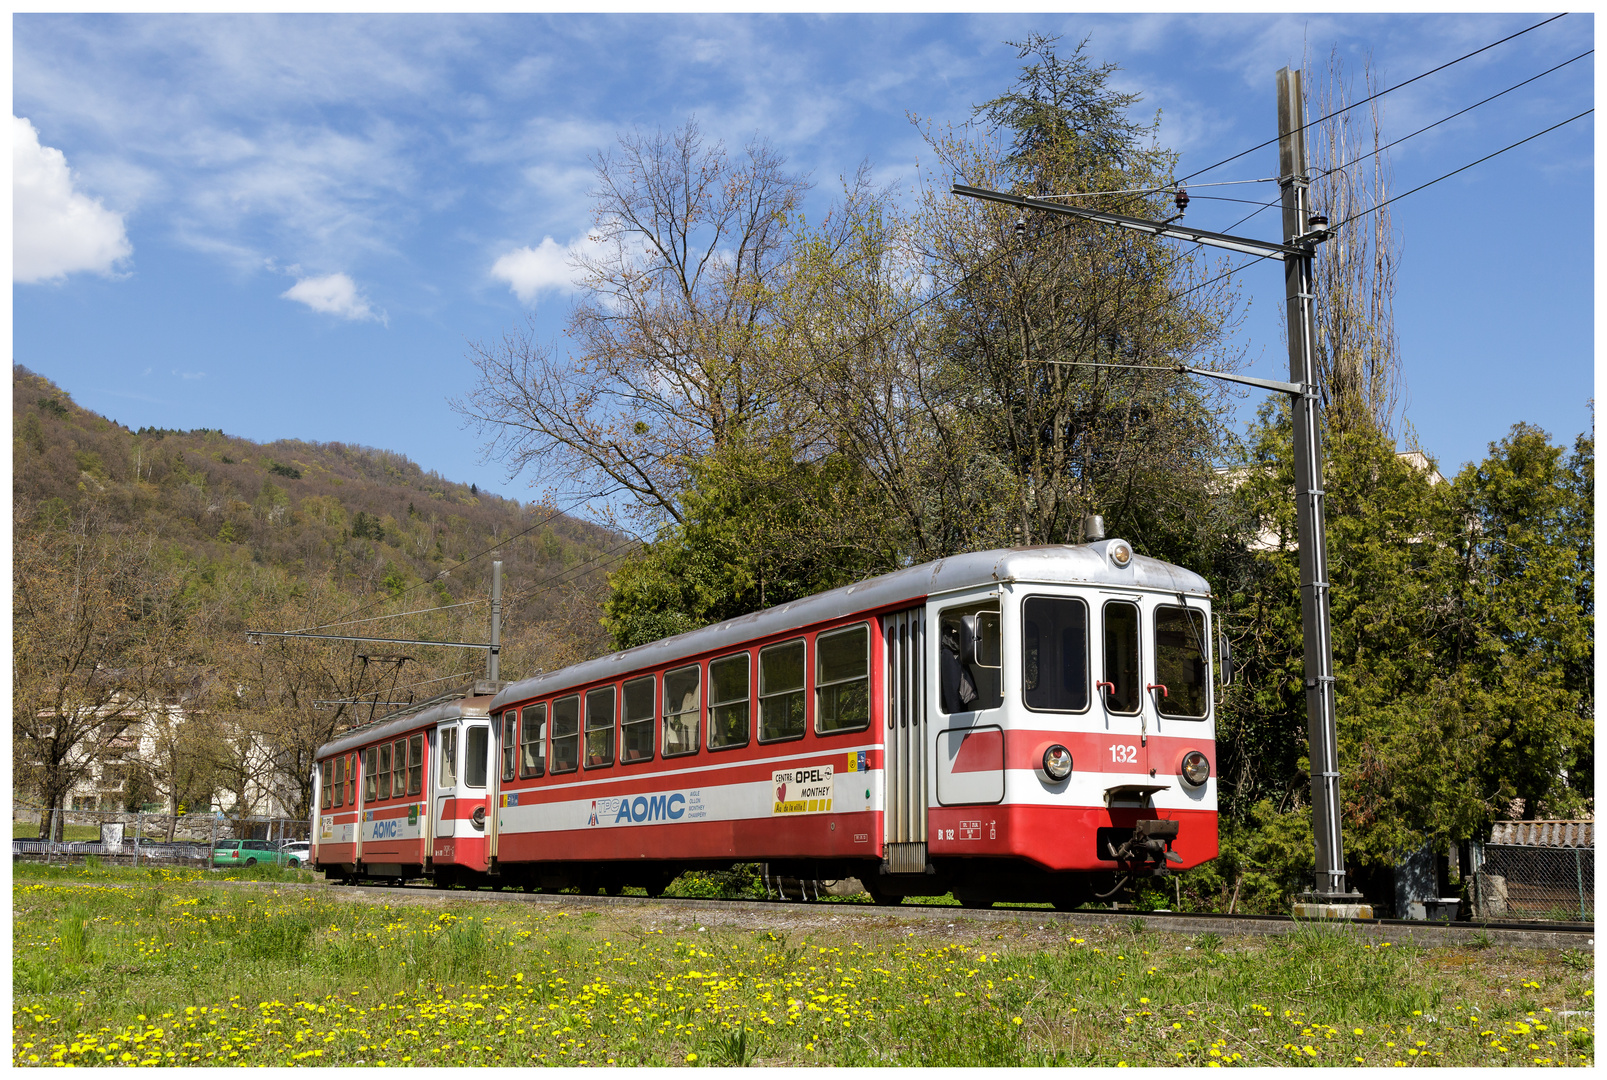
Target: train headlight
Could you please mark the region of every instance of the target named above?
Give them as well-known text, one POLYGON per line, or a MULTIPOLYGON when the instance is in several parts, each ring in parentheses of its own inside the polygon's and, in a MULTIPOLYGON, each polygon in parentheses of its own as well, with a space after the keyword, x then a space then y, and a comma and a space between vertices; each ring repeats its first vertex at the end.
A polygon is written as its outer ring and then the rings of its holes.
POLYGON ((1045 775, 1053 781, 1063 781, 1071 774, 1073 764, 1072 755, 1067 748, 1059 744, 1055 744, 1048 747, 1044 752, 1042 760, 1042 768, 1045 775))
POLYGON ((1112 563, 1119 568, 1124 568, 1128 566, 1132 557, 1132 548, 1124 541, 1119 540, 1110 544, 1107 550, 1112 563))
POLYGON ((1206 756, 1197 750, 1191 750, 1183 756, 1181 767, 1181 774, 1188 783, 1194 786, 1203 785, 1210 776, 1210 763, 1206 756))
POLYGON ((485 826, 485 821, 486 813, 484 805, 477 806, 471 815, 471 823, 475 829, 483 830, 485 826))

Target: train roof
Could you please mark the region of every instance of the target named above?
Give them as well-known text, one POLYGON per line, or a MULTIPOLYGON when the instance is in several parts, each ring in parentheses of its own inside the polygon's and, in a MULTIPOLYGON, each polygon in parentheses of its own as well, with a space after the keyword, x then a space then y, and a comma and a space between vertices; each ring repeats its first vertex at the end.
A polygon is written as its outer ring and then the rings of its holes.
POLYGON ((393 712, 349 731, 319 748, 314 757, 321 758, 336 755, 449 719, 488 717, 491 696, 507 683, 479 680, 474 683, 451 690, 393 712))
POLYGON ((506 705, 642 669, 663 667, 687 658, 859 613, 999 582, 1084 584, 1210 596, 1209 584, 1194 572, 1135 552, 1126 568, 1116 567, 1108 557, 1108 548, 1122 542, 1113 538, 1088 544, 1009 548, 966 553, 907 568, 861 582, 512 683, 496 694, 490 705, 492 713, 506 705))

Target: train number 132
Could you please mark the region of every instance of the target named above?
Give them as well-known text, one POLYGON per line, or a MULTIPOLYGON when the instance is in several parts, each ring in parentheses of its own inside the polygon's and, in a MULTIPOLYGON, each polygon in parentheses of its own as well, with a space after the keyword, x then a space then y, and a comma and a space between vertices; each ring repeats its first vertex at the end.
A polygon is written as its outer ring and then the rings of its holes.
POLYGON ((1137 747, 1130 744, 1114 744, 1110 747, 1113 763, 1136 763, 1137 755, 1137 747))

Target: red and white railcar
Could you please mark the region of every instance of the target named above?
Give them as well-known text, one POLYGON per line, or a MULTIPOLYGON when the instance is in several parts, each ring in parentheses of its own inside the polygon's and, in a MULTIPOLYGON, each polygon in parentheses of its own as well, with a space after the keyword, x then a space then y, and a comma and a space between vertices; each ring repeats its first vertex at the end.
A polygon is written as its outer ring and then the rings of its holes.
POLYGON ((438 696, 350 731, 319 749, 314 777, 316 807, 309 862, 332 875, 353 880, 370 878, 403 880, 429 874, 446 883, 460 866, 468 879, 489 869, 484 823, 488 807, 487 778, 490 696, 501 684, 479 683, 438 696))
POLYGON ((878 900, 953 891, 964 903, 1033 899, 1075 904, 1126 874, 1188 869, 1217 855, 1212 633, 1209 586, 1193 572, 1133 553, 1123 540, 973 553, 926 564, 505 686, 487 704, 463 698, 453 715, 398 717, 331 743, 320 782, 340 791, 340 760, 358 750, 358 776, 385 768, 379 747, 396 740, 423 735, 426 758, 438 761, 399 800, 425 814, 426 831, 392 861, 383 798, 358 810, 362 851, 327 808, 318 861, 369 876, 405 876, 410 869, 446 880, 547 887, 661 888, 685 869, 762 860, 776 874, 808 879, 858 877, 878 900), (427 834, 449 797, 457 807, 450 845, 427 834))

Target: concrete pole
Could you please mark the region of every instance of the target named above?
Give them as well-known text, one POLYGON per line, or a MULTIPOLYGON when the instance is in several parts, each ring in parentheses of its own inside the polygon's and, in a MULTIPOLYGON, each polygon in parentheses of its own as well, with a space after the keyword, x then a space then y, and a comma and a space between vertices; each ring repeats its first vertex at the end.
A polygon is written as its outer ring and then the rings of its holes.
MULTIPOLYGON (((1315 289, 1312 248, 1308 243, 1305 256, 1285 259, 1290 380, 1305 390, 1292 398, 1305 681, 1316 862, 1314 892, 1317 901, 1339 902, 1348 897, 1341 830, 1334 685, 1324 505, 1321 417, 1316 368, 1315 289)), ((1310 199, 1305 138, 1304 106, 1300 72, 1286 68, 1277 72, 1280 176, 1285 243, 1294 244, 1310 231, 1310 199)))
POLYGON ((499 680, 500 641, 502 594, 502 560, 493 552, 492 575, 490 644, 487 659, 487 679, 494 682, 499 680))

